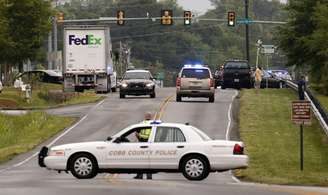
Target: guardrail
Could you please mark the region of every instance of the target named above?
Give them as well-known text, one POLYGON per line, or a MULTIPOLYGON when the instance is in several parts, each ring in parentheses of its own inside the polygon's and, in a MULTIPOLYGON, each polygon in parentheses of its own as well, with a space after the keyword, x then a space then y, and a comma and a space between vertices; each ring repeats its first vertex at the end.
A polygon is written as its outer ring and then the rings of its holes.
MULTIPOLYGON (((310 101, 311 103, 312 110, 314 114, 318 120, 320 124, 324 130, 327 136, 328 136, 328 116, 326 111, 320 103, 318 99, 314 96, 310 89, 306 89, 305 94, 306 99, 310 101)), ((286 84, 291 88, 297 91, 298 91, 298 85, 291 81, 287 80, 286 79, 286 84)))

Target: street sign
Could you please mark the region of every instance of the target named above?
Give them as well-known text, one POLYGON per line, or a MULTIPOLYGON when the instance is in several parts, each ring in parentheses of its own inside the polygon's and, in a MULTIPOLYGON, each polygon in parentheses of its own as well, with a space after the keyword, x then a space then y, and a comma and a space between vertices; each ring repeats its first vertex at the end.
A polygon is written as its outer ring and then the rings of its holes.
POLYGON ((249 24, 253 23, 253 20, 249 18, 248 19, 244 18, 242 19, 238 19, 237 22, 239 24, 249 24))
POLYGON ((264 54, 274 54, 275 52, 275 46, 273 45, 262 45, 262 50, 260 51, 264 54))
POLYGON ((292 119, 293 123, 301 125, 303 124, 308 125, 312 124, 311 123, 311 105, 310 101, 302 100, 298 100, 300 101, 293 101, 292 104, 292 119))

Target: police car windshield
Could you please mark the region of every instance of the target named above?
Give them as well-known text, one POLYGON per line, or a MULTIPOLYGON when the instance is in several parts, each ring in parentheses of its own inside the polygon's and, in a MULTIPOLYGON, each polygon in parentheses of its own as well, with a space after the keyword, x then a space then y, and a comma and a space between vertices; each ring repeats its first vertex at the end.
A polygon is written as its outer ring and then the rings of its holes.
POLYGON ((224 68, 227 69, 248 69, 249 67, 247 63, 245 62, 228 62, 226 63, 224 68))
POLYGON ((210 74, 208 69, 194 69, 196 68, 186 69, 187 68, 183 69, 181 77, 182 76, 184 78, 194 78, 203 79, 210 78, 210 74))
POLYGON ((152 77, 151 76, 148 72, 127 72, 125 75, 124 79, 128 80, 131 79, 144 79, 148 80, 152 77))

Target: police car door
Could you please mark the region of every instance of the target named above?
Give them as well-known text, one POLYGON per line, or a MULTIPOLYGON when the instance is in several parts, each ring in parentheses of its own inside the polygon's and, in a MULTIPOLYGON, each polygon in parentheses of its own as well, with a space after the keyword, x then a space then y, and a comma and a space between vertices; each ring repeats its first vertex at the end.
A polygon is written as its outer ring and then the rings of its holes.
POLYGON ((106 159, 106 168, 129 169, 149 169, 149 157, 150 151, 149 146, 149 142, 139 142, 136 136, 136 132, 144 128, 153 128, 149 126, 144 126, 146 127, 141 127, 132 129, 125 134, 121 136, 117 142, 115 140, 111 143, 107 150, 106 159))
POLYGON ((150 165, 151 169, 178 169, 180 157, 184 154, 187 149, 186 140, 185 136, 181 130, 176 127, 172 127, 158 126, 156 129, 150 148, 152 152, 150 156, 150 165))

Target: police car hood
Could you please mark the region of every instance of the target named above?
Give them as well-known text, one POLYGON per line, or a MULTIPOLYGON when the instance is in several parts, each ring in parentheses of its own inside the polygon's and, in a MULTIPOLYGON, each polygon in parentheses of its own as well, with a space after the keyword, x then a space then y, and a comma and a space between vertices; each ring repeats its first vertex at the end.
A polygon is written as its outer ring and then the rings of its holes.
POLYGON ((90 148, 105 146, 106 144, 106 142, 104 141, 97 141, 95 142, 86 142, 76 143, 60 145, 52 147, 51 150, 62 150, 73 149, 90 148))

